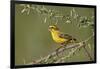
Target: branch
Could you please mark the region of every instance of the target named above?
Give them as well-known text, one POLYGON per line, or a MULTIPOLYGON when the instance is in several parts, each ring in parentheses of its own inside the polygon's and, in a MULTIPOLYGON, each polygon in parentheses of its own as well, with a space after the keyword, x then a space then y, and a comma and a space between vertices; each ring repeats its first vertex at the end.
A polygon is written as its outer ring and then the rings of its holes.
POLYGON ((88 56, 90 60, 93 60, 90 54, 86 48, 85 46, 83 47, 88 56))
POLYGON ((92 57, 90 56, 90 54, 88 51, 85 47, 86 46, 86 42, 89 41, 94 35, 92 35, 88 38, 85 40, 78 43, 74 43, 74 44, 66 45, 66 46, 62 46, 62 47, 60 47, 58 51, 55 51, 48 55, 40 59, 35 61, 33 60, 33 62, 27 64, 41 64, 42 63, 42 64, 48 64, 48 63, 61 63, 61 62, 67 62, 65 61, 66 59, 72 57, 72 55, 74 55, 75 52, 83 47, 88 56, 90 58, 90 60, 93 60, 92 57), (66 53, 64 51, 67 51, 68 53, 67 55, 64 54, 64 55, 61 55, 61 54, 66 53), (69 50, 71 50, 70 52, 69 50), (69 52, 68 51, 69 51, 69 52), (60 56, 59 56, 60 55, 60 56))
POLYGON ((85 51, 90 59, 91 61, 93 60, 92 57, 90 56, 90 54, 88 51, 85 47, 86 46, 86 42, 89 41, 94 35, 92 35, 88 38, 85 40, 78 43, 70 44, 70 45, 62 46, 62 47, 60 47, 58 51, 55 51, 48 55, 47 56, 35 61, 33 60, 33 62, 30 63, 28 63, 28 66, 29 64, 48 64, 48 63, 63 63, 63 62, 67 62, 67 61, 65 61, 68 58, 72 57, 72 55, 74 55, 75 52, 78 50, 82 48, 84 48, 85 51), (61 54, 66 53, 64 51, 67 51, 69 53, 66 55, 64 54, 64 55, 61 55, 61 54), (69 50, 71 50, 70 52, 69 50), (69 52, 68 51, 69 51, 69 52), (59 56, 60 55, 60 56, 59 56))

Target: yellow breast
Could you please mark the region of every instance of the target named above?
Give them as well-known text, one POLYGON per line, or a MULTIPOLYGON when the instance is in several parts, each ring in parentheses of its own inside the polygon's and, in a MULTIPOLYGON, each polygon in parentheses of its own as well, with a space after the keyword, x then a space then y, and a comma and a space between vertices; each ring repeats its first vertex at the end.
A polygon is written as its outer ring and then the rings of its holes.
POLYGON ((66 39, 62 38, 59 37, 59 32, 51 32, 53 40, 58 43, 62 43, 66 41, 66 39))

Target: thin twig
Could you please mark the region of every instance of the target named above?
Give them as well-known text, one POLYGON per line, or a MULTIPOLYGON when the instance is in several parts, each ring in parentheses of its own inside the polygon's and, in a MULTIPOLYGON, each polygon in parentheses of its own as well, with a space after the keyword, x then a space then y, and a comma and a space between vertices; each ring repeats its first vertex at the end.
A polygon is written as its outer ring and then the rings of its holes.
POLYGON ((75 48, 75 49, 70 52, 69 53, 68 55, 63 57, 54 63, 58 63, 61 62, 61 61, 66 59, 67 58, 71 57, 71 55, 72 55, 79 49, 84 46, 82 43, 81 45, 75 48))
MULTIPOLYGON (((87 54, 87 56, 88 56, 90 60, 94 60, 93 59, 85 46, 83 46, 84 49, 87 54)), ((94 35, 95 34, 92 35, 84 41, 85 43, 90 40, 94 35)), ((87 44, 85 44, 85 45, 86 45, 87 44)))
POLYGON ((83 46, 84 49, 87 54, 87 56, 88 56, 90 60, 93 60, 90 54, 86 48, 87 47, 83 46))

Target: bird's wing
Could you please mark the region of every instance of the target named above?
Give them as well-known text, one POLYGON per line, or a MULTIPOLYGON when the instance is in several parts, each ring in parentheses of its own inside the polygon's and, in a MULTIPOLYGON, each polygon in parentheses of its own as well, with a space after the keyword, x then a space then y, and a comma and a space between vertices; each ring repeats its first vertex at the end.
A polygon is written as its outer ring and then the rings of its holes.
POLYGON ((60 38, 63 38, 68 39, 73 37, 67 34, 61 33, 59 35, 60 38))
POLYGON ((60 33, 59 36, 60 38, 64 38, 70 40, 75 40, 76 42, 76 39, 69 35, 68 34, 60 33))

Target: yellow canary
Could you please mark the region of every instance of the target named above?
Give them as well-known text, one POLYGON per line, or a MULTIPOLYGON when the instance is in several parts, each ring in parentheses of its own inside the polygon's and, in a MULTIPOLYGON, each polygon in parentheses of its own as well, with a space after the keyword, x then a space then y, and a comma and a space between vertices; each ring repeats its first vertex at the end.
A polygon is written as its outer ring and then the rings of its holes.
POLYGON ((67 34, 61 33, 60 29, 55 25, 51 25, 53 26, 49 26, 49 30, 51 33, 52 37, 55 42, 60 44, 64 46, 67 44, 72 43, 78 41, 76 39, 71 36, 67 34))

